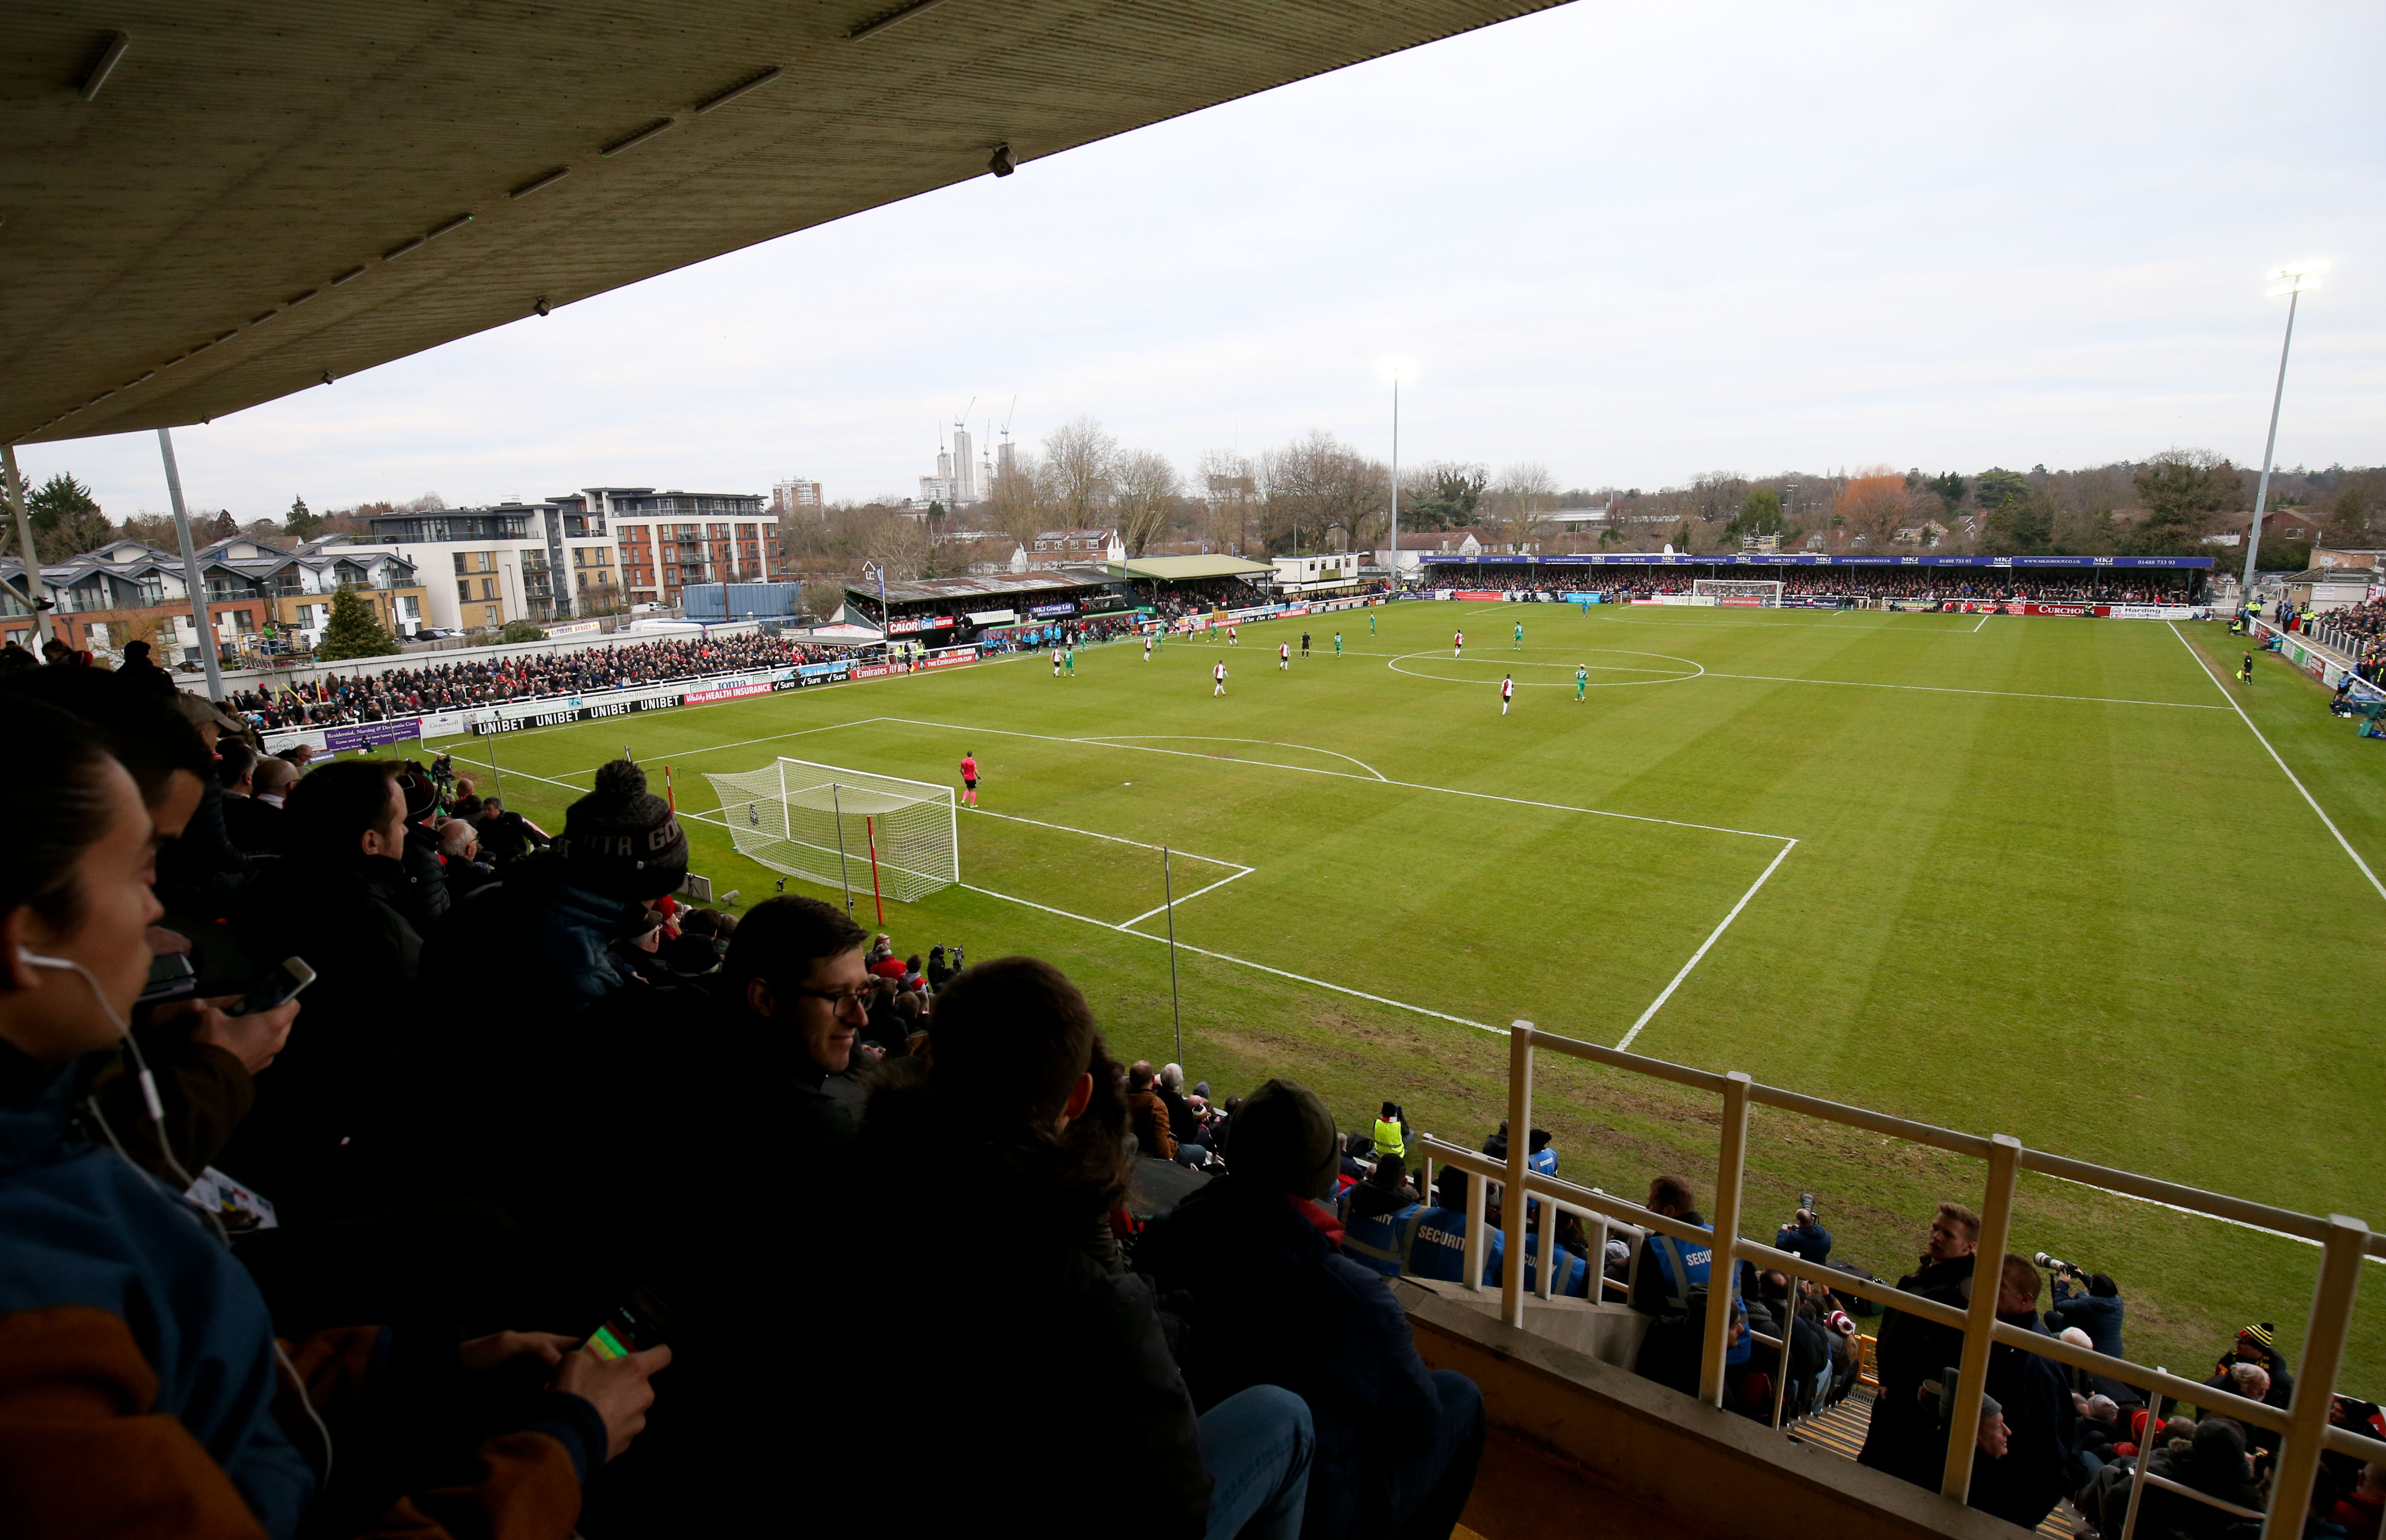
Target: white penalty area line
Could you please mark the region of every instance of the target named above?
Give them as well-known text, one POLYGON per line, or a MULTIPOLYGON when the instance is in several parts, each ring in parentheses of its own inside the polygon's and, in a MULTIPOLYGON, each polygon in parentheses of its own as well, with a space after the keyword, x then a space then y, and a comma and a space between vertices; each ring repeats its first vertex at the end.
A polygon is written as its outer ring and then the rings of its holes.
POLYGON ((1914 691, 2059 701, 2090 704, 2111 704, 2196 709, 2216 710, 2225 708, 2196 703, 2166 702, 2117 697, 2088 697, 2056 694, 2001 691, 1857 681, 1841 681, 1797 676, 1764 676, 1709 671, 1703 676, 1708 678, 1914 691))
POLYGON ((2223 695, 2229 708, 2235 712, 2381 898, 2386 900, 2386 885, 2380 880, 2254 723, 2204 659, 2178 629, 2176 622, 2165 621, 2204 675, 2223 695))
POLYGON ((1150 850, 1162 850, 1209 864, 1236 869, 1238 874, 1247 874, 1255 869, 1243 864, 1219 858, 1203 857, 1178 847, 1162 845, 1158 844, 999 812, 974 806, 971 809, 981 816, 1024 823, 1110 842, 1132 845, 1150 850))
POLYGON ((1103 929, 1138 937, 1158 944, 1352 997, 1502 1036, 1507 1035, 1508 1029, 1496 1026, 1289 971, 1161 936, 1133 930, 990 889, 961 883, 965 890, 1103 929))
POLYGON ((1642 1030, 1667 1001, 1792 850, 1798 842, 1793 839, 1788 842, 1659 995, 1615 1045, 1618 1051, 1628 1049, 1642 1030))
POLYGON ((1339 758, 1358 766, 1377 781, 1388 779, 1373 767, 1352 756, 1285 741, 1194 734, 1118 734, 1114 735, 1091 735, 1071 740, 1090 744, 1136 746, 1134 741, 1185 741, 1257 744, 1268 746, 1285 746, 1339 758))
MULTIPOLYGON (((1568 805, 1468 790, 1263 760, 1236 758, 1231 763, 1363 782, 1398 788, 1600 817, 1794 844, 1794 836, 1568 805)), ((877 719, 951 732, 1022 737, 1079 745, 1113 747, 1180 757, 1214 759, 1219 757, 1126 744, 1009 730, 972 727, 910 719, 877 719)))
POLYGON ((1187 895, 1186 898, 1174 900, 1118 924, 1115 928, 1124 931, 1130 931, 1132 927, 1156 915, 1162 914, 1237 880, 1250 874, 1258 869, 1246 867, 1187 895))

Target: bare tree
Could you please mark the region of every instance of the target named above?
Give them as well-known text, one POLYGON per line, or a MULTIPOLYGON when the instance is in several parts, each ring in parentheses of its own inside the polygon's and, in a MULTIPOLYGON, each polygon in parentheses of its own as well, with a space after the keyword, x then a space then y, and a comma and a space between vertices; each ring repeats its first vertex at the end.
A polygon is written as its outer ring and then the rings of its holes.
POLYGON ((1548 516, 1559 506, 1559 483, 1545 465, 1538 462, 1519 462, 1504 468, 1485 494, 1480 507, 1489 513, 1486 521, 1503 542, 1520 551, 1540 539, 1546 531, 1548 516))
POLYGON ((1904 476, 1886 466, 1875 466, 1860 471, 1839 494, 1833 504, 1833 511, 1851 537, 1863 536, 1868 549, 1877 550, 1889 544, 1899 528, 1916 521, 1913 495, 1906 485, 1904 476))
POLYGON ((1197 468, 1197 495, 1200 497, 1207 514, 1208 540, 1218 550, 1242 554, 1250 536, 1258 509, 1258 470, 1252 459, 1233 450, 1213 448, 1203 452, 1197 468))
POLYGON ((1339 532, 1346 548, 1358 549, 1388 520, 1389 474, 1381 464, 1365 458, 1322 430, 1314 430, 1304 439, 1265 452, 1260 458, 1258 478, 1262 498, 1262 533, 1272 548, 1281 545, 1297 555, 1302 544, 1326 545, 1327 531, 1339 532))
POLYGON ((981 518, 986 523, 1007 534, 1018 545, 1025 545, 1048 526, 1043 466, 1033 454, 1022 450, 994 477, 981 518))
POLYGON ((1089 416, 1081 416, 1053 430, 1045 439, 1045 486, 1051 510, 1064 528, 1096 528, 1111 512, 1116 487, 1119 446, 1116 439, 1089 416))
POLYGON ((1164 532, 1176 517, 1182 478, 1167 457, 1150 449, 1121 451, 1113 461, 1116 511, 1121 534, 1130 557, 1141 557, 1154 538, 1164 532))

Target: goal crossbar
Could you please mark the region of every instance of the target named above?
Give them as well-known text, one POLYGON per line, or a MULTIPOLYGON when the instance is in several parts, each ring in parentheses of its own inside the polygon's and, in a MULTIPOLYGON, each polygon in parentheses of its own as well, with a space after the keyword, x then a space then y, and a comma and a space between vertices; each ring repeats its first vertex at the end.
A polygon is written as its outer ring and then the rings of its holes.
POLYGON ((1692 588, 1693 595, 1710 597, 1720 603, 1752 604, 1763 607, 1780 607, 1784 585, 1780 580, 1740 580, 1694 579, 1692 588))
POLYGON ((956 801, 951 787, 783 757, 756 770, 706 774, 721 802, 721 816, 738 852, 769 869, 847 892, 876 890, 896 900, 910 903, 959 881, 956 801))

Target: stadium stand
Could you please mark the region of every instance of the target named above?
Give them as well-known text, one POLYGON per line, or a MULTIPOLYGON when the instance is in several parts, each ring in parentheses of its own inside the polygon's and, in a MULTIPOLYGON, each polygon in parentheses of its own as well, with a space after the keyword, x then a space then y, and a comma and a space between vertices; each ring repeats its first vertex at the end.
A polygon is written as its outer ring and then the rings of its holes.
POLYGON ((694 678, 739 670, 828 661, 851 650, 800 645, 767 635, 745 634, 698 640, 664 640, 554 654, 389 670, 294 682, 273 691, 237 689, 227 699, 228 705, 264 730, 379 721, 426 713, 694 678))
MULTIPOLYGON (((1388 1100, 1350 1109, 1352 1129, 1291 1078, 1220 1099, 1177 1065, 1119 1064, 1075 985, 1044 960, 924 961, 818 900, 779 895, 738 916, 679 906, 687 841, 634 763, 607 764, 551 838, 444 771, 390 759, 266 770, 242 720, 138 675, 72 666, 14 669, 0 682, 19 742, 0 767, 18 836, 0 887, 7 960, 0 1019, 0 1507, 14 1535, 139 1532, 546 1536, 779 1532, 947 1534, 996 1511, 1063 1534, 1447 1535, 1528 1442, 1614 1487, 1614 1514, 1666 1513, 1673 1532, 1778 1534, 2177 1535, 2375 1529, 2386 1413, 2332 1390, 2370 1233, 2354 1221, 2317 1220, 1514 1027, 1508 1117, 1477 1146, 1436 1138, 1388 1100), (2016 1173, 2027 1167, 2310 1238, 2321 1256, 2301 1359, 2291 1369, 2268 1323, 2246 1324, 2199 1383, 2128 1360, 2118 1281, 2006 1249, 2016 1173), (1928 1252, 1890 1285, 1839 1254, 1815 1195, 1748 1240, 1737 1162, 1752 1102, 1985 1160, 1986 1199, 1928 1215, 1928 1252), (1555 1053, 1715 1093, 1725 1105, 1714 1190, 1659 1172, 1638 1203, 1578 1185, 1528 1111, 1535 1053, 1555 1053), (305 994, 241 995, 260 967, 297 955, 314 970, 305 994), (152 986, 153 959, 188 952, 193 970, 152 986)), ((663 645, 622 666, 652 670, 778 659, 663 645)), ((430 688, 528 690, 554 674, 434 680, 430 688)))

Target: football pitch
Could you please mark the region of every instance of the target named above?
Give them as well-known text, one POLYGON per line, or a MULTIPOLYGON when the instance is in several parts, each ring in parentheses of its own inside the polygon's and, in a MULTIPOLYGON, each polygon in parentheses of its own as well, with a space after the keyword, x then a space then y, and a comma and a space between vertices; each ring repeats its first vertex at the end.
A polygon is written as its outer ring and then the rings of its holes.
MULTIPOLYGON (((2245 687, 2220 623, 1423 602, 1240 627, 1240 646, 1174 637, 1148 662, 1125 641, 1080 651, 1074 678, 1053 679, 1044 655, 502 736, 494 745, 506 801, 550 830, 626 742, 658 785, 670 764, 696 870, 750 906, 778 879, 735 854, 704 772, 755 770, 785 757, 953 786, 965 751, 980 760, 982 811, 960 811, 961 885, 885 911, 898 947, 1049 957, 1086 988, 1120 1058, 1176 1058, 1162 847, 1169 850, 1186 1072, 1225 1096, 1277 1074, 1320 1089, 1348 1128, 1395 1098, 1416 1127, 1475 1146, 1502 1116, 1510 1020, 1642 1053, 2312 1213, 2345 1212, 2384 1226, 2386 748, 2327 716, 2319 685, 2267 655, 2245 687)), ((2026 1172, 2011 1243, 2114 1274, 2124 1289, 2131 1356, 2201 1379, 2240 1324, 2274 1321, 2294 1362, 2319 1252, 2290 1240, 2026 1172)), ((1936 1200, 1979 1201, 1979 1165, 1760 1108, 1752 1114, 1744 1233, 1764 1240, 1810 1188, 1844 1258, 1890 1277, 1909 1268, 1936 1200)), ((1636 1198, 1664 1171, 1712 1196, 1717 1106, 1667 1083, 1541 1055, 1534 1121, 1553 1131, 1563 1176, 1636 1198)), ((2386 1278, 2367 1267, 2345 1385, 2386 1393, 2386 1278)), ((487 741, 447 744, 487 790, 487 741)), ((856 915, 874 918, 861 861, 856 915)))

